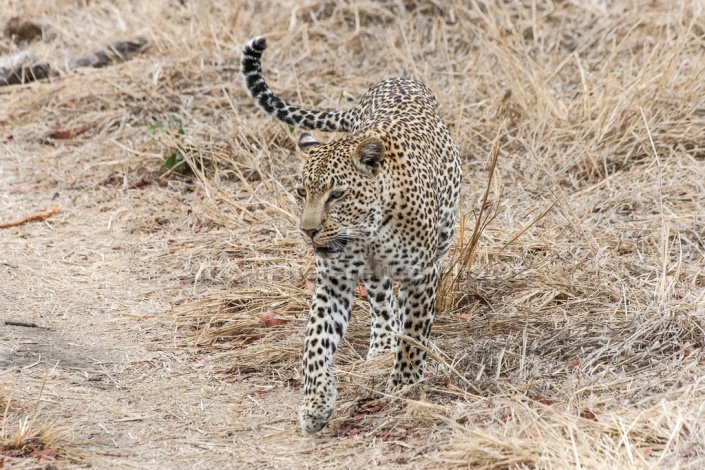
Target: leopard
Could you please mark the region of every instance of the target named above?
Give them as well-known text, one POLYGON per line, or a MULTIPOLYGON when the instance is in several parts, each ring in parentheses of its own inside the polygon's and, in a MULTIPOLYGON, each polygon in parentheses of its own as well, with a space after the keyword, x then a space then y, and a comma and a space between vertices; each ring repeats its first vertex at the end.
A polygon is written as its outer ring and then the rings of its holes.
POLYGON ((331 363, 349 324, 358 282, 362 279, 370 307, 371 324, 367 360, 388 354, 393 357, 393 366, 385 389, 391 393, 410 391, 424 378, 430 334, 434 318, 442 260, 449 250, 458 218, 462 169, 460 155, 440 114, 436 99, 426 84, 412 78, 388 78, 370 87, 360 98, 357 105, 343 110, 312 110, 290 104, 271 90, 262 72, 262 56, 267 46, 266 37, 251 38, 242 48, 241 73, 248 95, 260 109, 288 125, 304 130, 342 133, 329 142, 321 142, 309 133, 301 133, 295 150, 303 159, 303 169, 293 188, 301 213, 299 229, 307 244, 313 248, 316 279, 304 334, 301 370, 303 401, 298 413, 300 428, 307 433, 319 432, 328 423, 336 403, 337 393, 331 363))

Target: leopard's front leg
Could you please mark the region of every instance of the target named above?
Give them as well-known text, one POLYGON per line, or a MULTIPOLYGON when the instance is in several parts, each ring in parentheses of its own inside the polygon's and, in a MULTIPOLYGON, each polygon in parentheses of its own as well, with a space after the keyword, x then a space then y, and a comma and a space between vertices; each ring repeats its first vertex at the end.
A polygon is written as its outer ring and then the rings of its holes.
POLYGON ((307 432, 317 432, 325 426, 334 408, 337 392, 331 370, 331 364, 339 343, 347 328, 353 303, 354 290, 358 276, 356 272, 350 269, 343 263, 333 263, 325 259, 316 259, 317 279, 306 329, 302 362, 303 390, 303 403, 299 412, 300 427, 307 432))
MULTIPOLYGON (((436 262, 416 275, 400 281, 399 294, 399 306, 402 334, 412 338, 427 347, 434 317, 436 298, 439 277, 440 263, 436 262)), ((397 346, 393 369, 387 388, 390 391, 396 391, 408 385, 416 383, 423 377, 426 363, 426 352, 400 338, 397 346)))
POLYGON ((391 277, 380 277, 370 273, 362 276, 368 295, 371 317, 371 330, 367 360, 392 352, 396 351, 397 337, 399 330, 395 295, 392 286, 391 277))

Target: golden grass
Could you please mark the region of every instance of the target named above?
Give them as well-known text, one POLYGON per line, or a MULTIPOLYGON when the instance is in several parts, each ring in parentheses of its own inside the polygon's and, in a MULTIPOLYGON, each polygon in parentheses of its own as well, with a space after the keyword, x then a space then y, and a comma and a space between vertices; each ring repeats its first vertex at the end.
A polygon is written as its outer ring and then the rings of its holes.
MULTIPOLYGON (((195 170, 199 188, 190 188, 179 175, 167 174, 168 184, 206 199, 187 202, 205 219, 168 236, 175 242, 157 258, 156 272, 166 274, 178 258, 191 293, 169 316, 180 345, 208 363, 227 386, 275 381, 291 385, 289 415, 276 417, 296 440, 284 439, 286 450, 260 427, 271 406, 253 396, 263 415, 242 413, 241 441, 275 450, 247 461, 254 465, 287 468, 314 450, 329 449, 323 439, 346 442, 317 463, 323 468, 347 462, 432 468, 444 465, 477 468, 696 468, 705 466, 705 368, 703 352, 705 337, 705 8, 697 0, 548 2, 323 1, 142 3, 125 0, 84 4, 42 2, 22 7, 26 15, 46 18, 57 37, 34 47, 43 60, 81 54, 87 40, 103 45, 122 38, 123 31, 149 38, 155 46, 130 62, 99 71, 80 71, 53 82, 0 90, 0 120, 12 120, 14 141, 43 139, 57 119, 67 128, 88 130, 72 142, 78 154, 98 153, 95 165, 88 159, 74 181, 101 181, 112 174, 110 153, 118 155, 125 185, 147 170, 156 179, 165 172, 160 163, 173 152, 181 152, 195 170), (292 182, 300 166, 293 152, 296 135, 255 108, 241 87, 238 66, 241 43, 257 34, 270 40, 263 64, 272 88, 295 103, 318 108, 348 107, 374 82, 393 75, 411 75, 430 85, 463 158, 463 221, 448 259, 431 347, 432 357, 424 387, 413 398, 385 397, 382 386, 390 365, 382 361, 364 362, 368 325, 364 295, 358 295, 353 321, 334 365, 341 395, 331 423, 315 440, 300 434, 295 422, 300 352, 313 272, 309 253, 299 236, 292 182), (268 327, 262 315, 285 321, 268 327)), ((139 208, 145 226, 172 210, 166 201, 159 208, 139 208)))
POLYGON ((58 460, 79 463, 81 459, 80 455, 72 447, 67 429, 58 422, 54 421, 45 421, 42 417, 43 411, 40 399, 33 402, 18 403, 14 402, 11 395, 4 390, 0 389, 0 404, 2 404, 2 420, 0 424, 0 466, 4 468, 18 468, 51 467, 52 463, 58 460))

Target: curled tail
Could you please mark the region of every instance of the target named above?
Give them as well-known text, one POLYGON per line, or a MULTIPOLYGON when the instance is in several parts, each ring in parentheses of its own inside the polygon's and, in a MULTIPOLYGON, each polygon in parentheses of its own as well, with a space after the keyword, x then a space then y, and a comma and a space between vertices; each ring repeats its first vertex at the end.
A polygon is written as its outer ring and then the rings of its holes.
POLYGON ((356 107, 344 111, 332 112, 302 109, 286 102, 274 94, 267 84, 262 73, 261 62, 262 55, 267 46, 266 39, 262 37, 255 37, 247 42, 244 47, 241 58, 241 72, 248 92, 257 105, 269 114, 288 124, 304 129, 327 131, 351 131, 356 107))

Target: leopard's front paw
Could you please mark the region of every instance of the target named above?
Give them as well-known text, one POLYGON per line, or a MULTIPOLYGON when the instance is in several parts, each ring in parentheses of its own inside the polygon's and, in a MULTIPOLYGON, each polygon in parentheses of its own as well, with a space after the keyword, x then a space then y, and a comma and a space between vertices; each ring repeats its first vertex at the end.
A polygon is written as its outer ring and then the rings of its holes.
POLYGON ((335 388, 332 394, 326 395, 315 396, 305 400, 299 411, 299 420, 302 430, 308 433, 314 433, 319 431, 327 424, 335 405, 336 397, 335 388))
POLYGON ((394 370, 388 380, 386 388, 386 393, 394 394, 400 392, 407 393, 421 380, 421 372, 417 370, 410 373, 402 373, 394 370))

